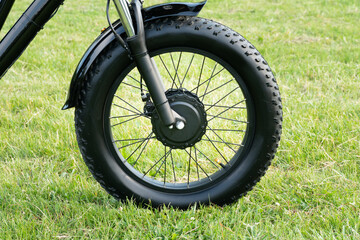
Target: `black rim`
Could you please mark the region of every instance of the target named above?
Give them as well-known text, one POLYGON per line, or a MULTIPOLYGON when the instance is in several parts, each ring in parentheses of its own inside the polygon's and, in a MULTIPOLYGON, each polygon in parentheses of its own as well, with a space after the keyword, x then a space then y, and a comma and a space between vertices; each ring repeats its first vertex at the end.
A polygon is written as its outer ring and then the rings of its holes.
MULTIPOLYGON (((141 100, 140 89, 140 75, 134 65, 129 66, 114 83, 107 97, 104 114, 105 136, 109 146, 119 165, 132 177, 143 184, 162 191, 194 191, 212 186, 228 175, 245 157, 251 144, 254 133, 255 113, 250 95, 242 79, 229 64, 209 53, 201 50, 188 48, 174 48, 159 50, 151 54, 159 69, 166 89, 182 89, 196 96, 201 102, 206 113, 206 131, 201 137, 201 141, 197 141, 193 146, 180 149, 176 149, 164 145, 164 142, 158 140, 150 116, 144 114, 144 104, 141 100)), ((143 92, 147 92, 145 84, 143 92)))

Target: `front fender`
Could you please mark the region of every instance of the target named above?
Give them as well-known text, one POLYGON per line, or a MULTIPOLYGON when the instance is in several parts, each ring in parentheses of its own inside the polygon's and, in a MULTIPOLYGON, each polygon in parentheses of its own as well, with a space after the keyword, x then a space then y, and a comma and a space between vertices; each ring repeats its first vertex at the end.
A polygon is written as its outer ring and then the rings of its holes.
MULTIPOLYGON (((90 67, 106 46, 107 46, 116 40, 110 28, 108 28, 101 33, 99 37, 92 43, 83 56, 78 65, 73 75, 68 93, 66 102, 62 109, 65 110, 77 106, 78 100, 78 96, 84 81, 86 75, 90 67)), ((197 16, 198 14, 206 3, 206 1, 198 3, 169 3, 151 6, 147 8, 143 9, 143 16, 144 22, 150 21, 156 19, 165 17, 180 16, 197 16)), ((125 32, 120 22, 116 22, 114 25, 116 32, 120 35, 125 32)))

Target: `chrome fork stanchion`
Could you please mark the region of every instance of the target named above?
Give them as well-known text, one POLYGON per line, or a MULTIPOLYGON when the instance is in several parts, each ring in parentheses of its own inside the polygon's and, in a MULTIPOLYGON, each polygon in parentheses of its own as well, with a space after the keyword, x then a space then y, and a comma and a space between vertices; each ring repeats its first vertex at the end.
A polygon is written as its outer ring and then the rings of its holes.
POLYGON ((132 37, 136 34, 135 33, 130 12, 129 9, 129 4, 127 0, 113 0, 114 3, 118 13, 120 17, 120 20, 123 26, 128 37, 132 37))

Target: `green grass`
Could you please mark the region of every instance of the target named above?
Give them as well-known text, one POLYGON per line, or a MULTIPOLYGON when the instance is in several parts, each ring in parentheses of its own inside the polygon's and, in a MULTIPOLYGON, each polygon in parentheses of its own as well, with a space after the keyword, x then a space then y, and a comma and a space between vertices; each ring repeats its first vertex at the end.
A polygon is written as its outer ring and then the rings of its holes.
MULTIPOLYGON (((144 238, 173 239, 227 239, 244 238, 265 239, 269 238, 296 239, 360 239, 360 233, 360 90, 360 9, 358 1, 258 1, 210 0, 201 13, 202 17, 215 19, 241 33, 259 49, 274 71, 280 86, 284 105, 284 123, 282 139, 277 156, 264 178, 248 195, 233 205, 221 208, 216 206, 195 207, 188 211, 182 211, 166 208, 161 211, 154 209, 136 207, 133 203, 120 203, 111 198, 93 179, 82 160, 76 144, 73 121, 73 111, 60 111, 65 99, 72 73, 86 48, 107 24, 104 15, 105 1, 79 1, 66 1, 57 15, 51 20, 0 82, 0 239, 61 239, 84 238, 106 239, 113 238, 138 239, 144 238)), ((9 27, 30 1, 22 0, 15 3, 14 10, 2 33, 9 27)), ((147 6, 160 1, 147 1, 147 6)))

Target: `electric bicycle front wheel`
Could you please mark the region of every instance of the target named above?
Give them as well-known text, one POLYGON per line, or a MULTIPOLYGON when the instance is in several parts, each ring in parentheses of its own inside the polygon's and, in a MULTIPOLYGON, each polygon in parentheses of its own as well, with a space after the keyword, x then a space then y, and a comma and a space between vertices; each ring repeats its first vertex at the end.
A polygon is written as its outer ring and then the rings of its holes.
POLYGON ((196 203, 208 204, 212 202, 221 205, 231 203, 248 192, 264 174, 274 156, 280 139, 282 118, 280 94, 274 77, 266 62, 255 48, 239 34, 215 22, 199 18, 180 17, 164 19, 146 23, 145 32, 149 53, 157 65, 166 89, 166 95, 172 109, 185 118, 186 122, 180 129, 174 128, 170 129, 163 125, 150 99, 143 103, 140 92, 147 93, 147 88, 141 84, 141 77, 134 63, 127 60, 125 51, 116 44, 108 46, 92 67, 75 113, 76 130, 79 144, 84 160, 95 177, 110 194, 119 199, 133 198, 137 203, 144 202, 157 206, 164 204, 184 208, 196 203))

